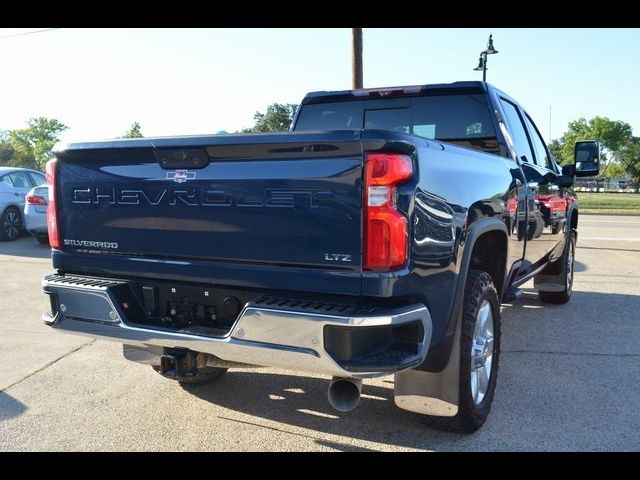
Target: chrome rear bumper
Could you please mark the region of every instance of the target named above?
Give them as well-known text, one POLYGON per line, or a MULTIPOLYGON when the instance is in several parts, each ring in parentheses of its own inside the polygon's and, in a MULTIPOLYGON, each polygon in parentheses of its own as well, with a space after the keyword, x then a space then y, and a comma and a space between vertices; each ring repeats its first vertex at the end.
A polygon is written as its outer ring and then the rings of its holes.
POLYGON ((426 357, 432 330, 431 318, 427 308, 420 303, 398 309, 378 311, 373 314, 345 316, 250 303, 246 304, 228 334, 223 337, 210 337, 139 325, 127 318, 126 308, 118 301, 117 289, 126 286, 126 281, 52 275, 44 278, 42 283, 44 292, 54 297, 52 313, 44 313, 43 320, 52 327, 68 332, 130 345, 181 348, 213 355, 225 361, 284 368, 343 377, 373 377, 396 373, 418 366, 426 357), (344 361, 335 352, 336 339, 327 336, 327 332, 338 332, 338 343, 351 339, 348 332, 366 335, 374 329, 379 333, 384 326, 394 340, 386 351, 375 351, 363 356, 361 361, 344 361), (403 333, 392 333, 400 328, 404 328, 403 333))

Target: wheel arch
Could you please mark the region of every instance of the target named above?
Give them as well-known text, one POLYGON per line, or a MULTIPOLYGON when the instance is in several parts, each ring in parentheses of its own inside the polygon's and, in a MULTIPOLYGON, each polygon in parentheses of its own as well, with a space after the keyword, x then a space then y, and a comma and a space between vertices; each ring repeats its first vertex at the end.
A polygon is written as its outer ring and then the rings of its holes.
POLYGON ((577 232, 579 215, 579 213, 578 208, 574 205, 572 205, 569 210, 568 214, 569 220, 569 227, 577 232))
POLYGON ((433 372, 439 372, 446 368, 450 361, 452 349, 455 340, 455 332, 461 319, 464 293, 468 272, 472 269, 478 269, 489 268, 488 274, 492 276, 500 299, 508 280, 506 264, 508 256, 508 232, 505 223, 497 218, 488 218, 472 224, 465 235, 463 250, 460 256, 460 265, 455 286, 455 291, 446 331, 438 345, 430 351, 425 362, 417 369, 433 372), (500 267, 496 268, 485 254, 489 252, 485 249, 497 238, 503 246, 503 251, 500 252, 500 267), (502 279, 497 284, 493 274, 502 279))

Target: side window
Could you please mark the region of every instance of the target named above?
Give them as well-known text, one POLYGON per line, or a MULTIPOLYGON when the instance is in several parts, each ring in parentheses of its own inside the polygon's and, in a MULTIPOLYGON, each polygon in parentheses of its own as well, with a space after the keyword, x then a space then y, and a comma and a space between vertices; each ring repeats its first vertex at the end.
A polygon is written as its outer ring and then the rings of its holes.
POLYGON ((4 177, 0 177, 0 181, 10 187, 13 187, 13 183, 10 178, 9 175, 5 175, 4 177))
POLYGON ((525 114, 525 121, 529 131, 535 154, 537 164, 553 171, 554 169, 549 154, 541 137, 533 122, 527 114, 525 114))
POLYGON ((15 188, 32 188, 32 186, 28 176, 25 172, 15 172, 8 175, 11 179, 15 188))
POLYGON ((46 177, 43 175, 39 173, 33 172, 29 172, 29 176, 31 177, 32 182, 34 186, 38 186, 46 184, 46 177))
POLYGON ((509 128, 510 133, 513 139, 515 149, 516 149, 519 157, 525 156, 528 162, 533 163, 534 159, 524 125, 515 105, 508 101, 500 98, 500 101, 504 111, 509 128))

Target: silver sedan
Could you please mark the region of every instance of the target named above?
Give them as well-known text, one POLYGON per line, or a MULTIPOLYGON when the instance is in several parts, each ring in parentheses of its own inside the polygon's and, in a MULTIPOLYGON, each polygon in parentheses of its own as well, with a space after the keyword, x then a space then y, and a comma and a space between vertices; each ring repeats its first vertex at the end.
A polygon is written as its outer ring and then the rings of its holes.
POLYGON ((48 237, 47 210, 49 198, 49 188, 46 184, 32 188, 25 198, 24 215, 26 230, 34 236, 40 243, 45 244, 49 243, 48 237))
POLYGON ((25 225, 23 213, 25 204, 25 197, 33 187, 45 184, 46 180, 44 175, 38 171, 14 167, 0 167, 0 241, 5 240, 15 240, 25 228, 25 225))

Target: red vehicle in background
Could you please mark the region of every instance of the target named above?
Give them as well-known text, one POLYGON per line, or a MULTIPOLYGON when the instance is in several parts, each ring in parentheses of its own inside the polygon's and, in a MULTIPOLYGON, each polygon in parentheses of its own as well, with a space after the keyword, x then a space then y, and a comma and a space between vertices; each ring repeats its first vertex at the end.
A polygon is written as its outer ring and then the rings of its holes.
POLYGON ((576 201, 575 197, 565 192, 565 195, 561 196, 549 194, 536 194, 535 198, 539 204, 544 220, 545 227, 551 227, 551 233, 554 234, 558 233, 561 229, 566 218, 566 213, 572 203, 576 201))
POLYGON ((522 224, 519 230, 517 228, 519 219, 516 218, 516 211, 524 212, 524 204, 518 208, 518 198, 512 197, 506 202, 506 206, 511 218, 512 234, 526 231, 528 239, 538 238, 541 235, 545 227, 551 227, 551 233, 555 235, 562 230, 563 223, 566 219, 566 214, 571 204, 577 201, 575 197, 566 193, 562 196, 555 194, 540 194, 535 192, 529 203, 529 221, 526 230, 522 224))

